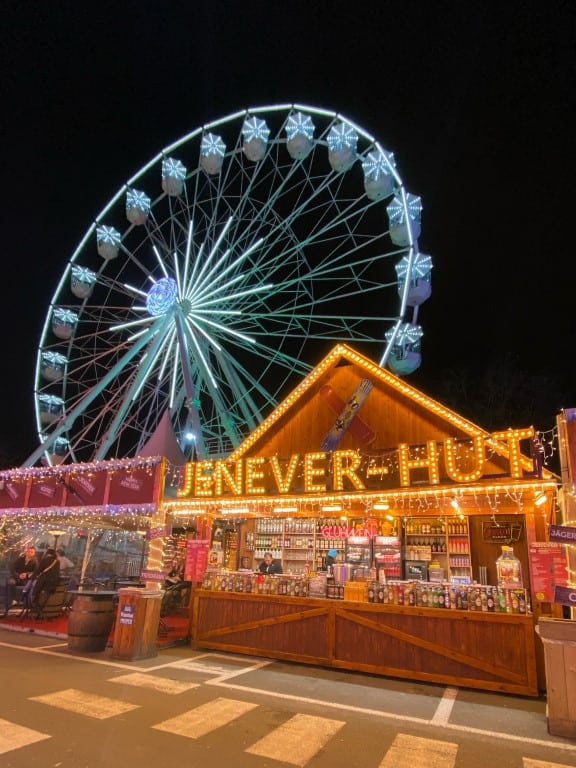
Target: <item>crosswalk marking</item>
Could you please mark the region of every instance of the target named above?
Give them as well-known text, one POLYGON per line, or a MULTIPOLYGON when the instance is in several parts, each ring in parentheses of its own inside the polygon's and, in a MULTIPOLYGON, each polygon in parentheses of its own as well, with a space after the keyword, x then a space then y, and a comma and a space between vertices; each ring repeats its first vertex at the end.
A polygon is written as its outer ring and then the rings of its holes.
POLYGON ((302 767, 345 725, 344 721, 334 720, 319 717, 298 714, 244 751, 248 753, 302 767))
POLYGON ((257 707, 257 704, 224 698, 218 698, 210 702, 199 706, 180 715, 152 726, 154 729, 183 736, 192 739, 197 739, 224 725, 229 723, 257 707))
POLYGON ((570 768, 570 766, 563 764, 552 762, 536 760, 524 757, 523 760, 523 768, 570 768))
POLYGON ((140 707, 139 706, 125 702, 85 692, 75 689, 67 689, 53 693, 29 698, 31 700, 97 719, 107 719, 140 707))
POLYGON ((0 718, 0 754, 2 754, 52 737, 51 736, 0 718))
POLYGON ((398 734, 395 738, 385 757, 380 764, 378 768, 404 768, 408 766, 412 768, 453 768, 456 758, 458 745, 450 742, 398 734))
POLYGON ((109 682, 129 685, 138 687, 149 688, 158 692, 174 695, 180 694, 189 690, 200 687, 200 683, 188 683, 143 673, 132 673, 110 678, 109 682))

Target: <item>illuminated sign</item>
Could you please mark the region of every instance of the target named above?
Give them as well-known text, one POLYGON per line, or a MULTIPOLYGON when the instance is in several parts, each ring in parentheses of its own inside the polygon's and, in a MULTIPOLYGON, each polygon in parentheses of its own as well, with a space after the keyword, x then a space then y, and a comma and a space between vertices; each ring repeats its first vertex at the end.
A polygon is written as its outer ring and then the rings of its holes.
POLYGON ((211 498, 227 496, 252 496, 296 493, 313 494, 351 490, 362 491, 409 487, 414 484, 440 485, 442 475, 455 483, 477 482, 483 475, 486 462, 486 443, 493 454, 495 441, 499 441, 508 455, 508 473, 511 478, 521 478, 523 474, 520 441, 533 436, 533 428, 492 433, 485 438, 475 437, 467 441, 445 440, 442 444, 431 440, 422 446, 399 445, 391 460, 384 462, 373 459, 367 460, 356 450, 320 451, 303 454, 294 454, 284 461, 276 456, 240 458, 235 461, 215 460, 192 462, 185 465, 184 480, 176 495, 181 498, 211 498))

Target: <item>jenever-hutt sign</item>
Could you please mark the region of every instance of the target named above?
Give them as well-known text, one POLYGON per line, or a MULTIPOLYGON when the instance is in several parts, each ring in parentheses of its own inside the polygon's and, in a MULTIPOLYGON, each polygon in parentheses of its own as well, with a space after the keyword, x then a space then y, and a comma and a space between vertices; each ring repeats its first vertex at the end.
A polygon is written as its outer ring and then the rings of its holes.
POLYGON ((233 462, 225 460, 210 460, 186 463, 183 483, 176 493, 179 498, 200 498, 230 496, 245 496, 299 494, 316 494, 329 492, 386 490, 409 487, 415 483, 436 486, 442 482, 457 483, 477 482, 483 477, 488 458, 497 442, 507 452, 508 472, 504 471, 505 477, 518 479, 523 477, 521 441, 532 437, 535 431, 531 428, 494 432, 488 436, 477 436, 469 439, 470 448, 466 472, 460 468, 457 453, 459 441, 449 438, 441 443, 431 440, 418 447, 402 444, 380 461, 369 460, 356 450, 322 451, 292 455, 284 460, 277 456, 240 458, 233 462))

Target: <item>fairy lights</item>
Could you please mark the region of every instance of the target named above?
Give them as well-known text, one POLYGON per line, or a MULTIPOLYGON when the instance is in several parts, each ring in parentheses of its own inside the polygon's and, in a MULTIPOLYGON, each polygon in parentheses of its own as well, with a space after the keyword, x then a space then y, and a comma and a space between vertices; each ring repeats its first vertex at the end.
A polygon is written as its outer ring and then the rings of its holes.
POLYGON ((410 448, 408 444, 402 444, 398 447, 398 451, 400 476, 400 482, 402 486, 410 486, 410 470, 425 468, 428 472, 428 477, 430 485, 436 485, 440 483, 439 464, 439 458, 437 448, 435 441, 427 441, 427 455, 421 458, 410 458, 410 448))
POLYGON ((456 457, 457 450, 455 440, 451 438, 446 439, 444 446, 444 457, 446 472, 449 478, 456 482, 473 482, 479 480, 482 476, 485 462, 484 443, 483 439, 479 436, 472 437, 473 445, 473 453, 475 468, 467 472, 461 472, 457 466, 456 457))
MULTIPOLYGON (((320 451, 303 454, 294 454, 286 458, 261 456, 187 463, 176 495, 181 498, 234 495, 256 496, 271 493, 286 495, 302 489, 304 494, 324 493, 328 490, 345 492, 353 489, 357 491, 391 490, 425 482, 430 486, 471 483, 482 479, 486 467, 487 453, 492 454, 499 444, 492 435, 477 435, 466 440, 449 438, 442 442, 430 440, 423 445, 412 446, 402 442, 396 449, 370 455, 352 449, 330 452, 320 451)), ((503 477, 522 478, 521 456, 518 443, 532 434, 532 428, 495 433, 498 438, 505 437, 510 448, 508 472, 504 466, 500 472, 503 477)))
POLYGON ((455 513, 452 501, 458 503, 458 513, 465 515, 482 508, 487 508, 497 513, 522 514, 524 508, 534 508, 534 498, 543 491, 550 500, 557 490, 555 481, 525 480, 521 481, 484 484, 467 484, 447 486, 415 487, 386 491, 318 492, 314 494, 298 493, 293 492, 283 497, 281 505, 277 495, 271 494, 240 498, 234 497, 192 498, 184 500, 170 500, 170 507, 174 513, 225 515, 242 505, 246 510, 246 517, 283 517, 289 514, 295 517, 314 517, 329 512, 358 516, 380 515, 384 512, 398 516, 434 514, 440 517, 453 517, 455 513))
POLYGON ((304 484, 306 493, 316 493, 326 491, 325 475, 326 471, 325 463, 327 454, 324 452, 316 452, 312 453, 308 453, 304 455, 304 484), (324 482, 320 483, 315 482, 315 478, 322 478, 324 482), (323 466, 316 466, 319 461, 323 461, 323 466))
POLYGON ((338 451, 334 453, 333 469, 334 485, 335 490, 344 490, 343 478, 347 477, 353 486, 358 490, 365 488, 364 484, 361 479, 357 474, 357 470, 361 467, 362 457, 357 451, 350 450, 338 451))

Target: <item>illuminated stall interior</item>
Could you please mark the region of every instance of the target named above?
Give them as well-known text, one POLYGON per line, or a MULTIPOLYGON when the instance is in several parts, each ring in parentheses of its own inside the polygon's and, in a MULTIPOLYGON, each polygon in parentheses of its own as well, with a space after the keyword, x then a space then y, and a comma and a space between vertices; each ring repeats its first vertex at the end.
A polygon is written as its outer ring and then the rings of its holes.
POLYGON ((531 427, 489 433, 349 348, 339 344, 228 458, 186 464, 184 468, 173 468, 166 481, 174 496, 165 500, 168 515, 178 526, 178 520, 211 522, 223 546, 222 564, 230 569, 255 567, 265 551, 270 550, 282 561, 285 572, 302 573, 321 568, 326 550, 333 547, 344 554, 347 539, 356 532, 402 537, 403 557, 432 558, 447 577, 496 584, 496 562, 503 544, 511 544, 528 579, 527 545, 532 541, 545 541, 547 526, 555 516, 557 479, 543 464, 538 438, 531 427))

